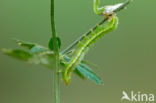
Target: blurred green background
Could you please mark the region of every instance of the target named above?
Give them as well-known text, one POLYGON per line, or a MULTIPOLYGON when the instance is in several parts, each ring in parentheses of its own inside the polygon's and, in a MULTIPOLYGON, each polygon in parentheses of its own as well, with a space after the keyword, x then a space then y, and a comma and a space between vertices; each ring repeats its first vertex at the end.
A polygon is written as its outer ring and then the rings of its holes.
MULTIPOLYGON (((88 80, 83 81, 74 75, 70 86, 66 87, 62 81, 61 84, 61 103, 120 103, 123 89, 128 92, 132 91, 146 93, 152 93, 156 95, 156 24, 156 12, 155 14, 156 6, 156 0, 135 0, 132 4, 128 6, 128 9, 124 10, 118 14, 120 21, 118 29, 106 36, 95 44, 86 57, 87 60, 99 66, 99 69, 94 69, 104 81, 104 85, 100 86, 93 83, 88 80)), ((0 0, 0 48, 17 48, 16 44, 10 39, 17 38, 23 40, 40 43, 46 47, 51 35, 49 11, 50 13, 50 0, 0 0)), ((25 63, 11 58, 0 53, 0 103, 53 103, 53 72, 50 70, 43 67, 25 64, 25 63)), ((62 50, 84 33, 88 31, 92 27, 103 18, 94 14, 92 6, 93 4, 93 0, 55 0, 56 22, 57 32, 62 41, 62 50)), ((101 5, 112 4, 125 1, 123 0, 101 0, 101 5)))

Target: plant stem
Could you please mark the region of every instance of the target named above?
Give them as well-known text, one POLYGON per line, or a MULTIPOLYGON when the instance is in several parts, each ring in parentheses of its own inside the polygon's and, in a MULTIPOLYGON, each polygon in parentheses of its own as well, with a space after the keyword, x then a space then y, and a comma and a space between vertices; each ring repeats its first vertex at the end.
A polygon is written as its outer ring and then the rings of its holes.
MULTIPOLYGON (((91 31, 88 32, 83 35, 70 45, 63 51, 60 53, 65 54, 68 52, 69 52, 69 49, 70 51, 73 47, 77 45, 79 41, 83 40, 83 38, 91 33, 91 31)), ((132 0, 127 0, 127 1, 120 6, 120 7, 113 11, 115 13, 119 12, 120 11, 126 7, 132 0)), ((105 22, 110 18, 107 17, 103 19, 99 24, 101 24, 105 22)), ((95 26, 91 29, 93 30, 96 29, 97 26, 95 26)))
POLYGON ((54 84, 54 89, 55 89, 54 93, 55 99, 55 103, 60 103, 60 85, 59 81, 60 83, 59 78, 60 80, 59 73, 60 62, 59 57, 59 49, 57 43, 57 37, 55 28, 55 24, 54 11, 54 0, 51 0, 51 7, 50 5, 51 9, 50 15, 51 13, 50 17, 51 15, 51 25, 52 31, 53 43, 55 58, 55 66, 54 79, 55 77, 54 84))

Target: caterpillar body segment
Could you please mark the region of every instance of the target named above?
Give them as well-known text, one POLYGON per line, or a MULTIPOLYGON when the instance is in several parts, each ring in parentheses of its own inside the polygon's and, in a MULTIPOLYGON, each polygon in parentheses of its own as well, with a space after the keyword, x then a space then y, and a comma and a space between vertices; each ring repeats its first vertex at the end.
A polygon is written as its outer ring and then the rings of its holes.
POLYGON ((105 7, 99 7, 100 3, 100 0, 94 0, 94 6, 93 4, 94 9, 94 13, 98 15, 100 15, 104 12, 102 11, 105 11, 105 7))
POLYGON ((105 25, 105 23, 98 25, 97 25, 95 29, 91 31, 89 35, 85 36, 83 40, 79 41, 79 42, 76 49, 75 50, 71 59, 69 63, 68 63, 63 75, 65 77, 63 77, 65 81, 66 84, 69 84, 71 78, 71 74, 72 72, 82 60, 90 47, 91 46, 99 39, 109 32, 113 31, 117 26, 118 22, 118 18, 115 16, 110 17, 110 19, 105 25))
MULTIPOLYGON (((70 83, 71 77, 71 72, 76 68, 82 60, 84 58, 85 54, 85 52, 83 52, 82 51, 81 56, 78 56, 74 54, 79 54, 79 51, 76 51, 75 49, 73 57, 72 56, 72 60, 71 60, 67 63, 66 64, 66 69, 62 72, 63 74, 62 73, 63 77, 63 81, 64 80, 66 85, 68 85, 70 83), (73 69, 69 69, 68 68, 70 67, 71 68, 75 68, 73 69), (69 71, 66 70, 68 69, 68 70, 69 71)), ((78 49, 79 48, 80 49, 83 45, 83 43, 81 42, 79 42, 77 48, 78 49)), ((88 49, 87 47, 86 50, 88 49)))

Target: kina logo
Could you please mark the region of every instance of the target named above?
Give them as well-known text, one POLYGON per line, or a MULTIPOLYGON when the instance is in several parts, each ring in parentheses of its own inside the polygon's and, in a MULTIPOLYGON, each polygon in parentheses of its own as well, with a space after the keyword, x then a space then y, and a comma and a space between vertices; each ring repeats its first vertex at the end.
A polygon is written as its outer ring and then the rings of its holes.
POLYGON ((125 101, 136 102, 154 102, 154 94, 150 93, 149 94, 138 92, 131 91, 129 94, 127 92, 123 91, 122 94, 123 95, 121 99, 121 101, 125 101))

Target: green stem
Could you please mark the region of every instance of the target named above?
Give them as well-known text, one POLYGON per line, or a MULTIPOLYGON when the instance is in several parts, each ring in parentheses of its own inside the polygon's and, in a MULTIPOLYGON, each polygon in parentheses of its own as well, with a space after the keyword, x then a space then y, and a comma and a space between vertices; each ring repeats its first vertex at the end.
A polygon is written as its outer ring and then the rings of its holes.
POLYGON ((59 55, 59 49, 57 43, 57 37, 55 28, 55 24, 54 11, 54 0, 51 0, 51 14, 50 12, 51 16, 50 14, 51 18, 51 25, 52 31, 53 43, 55 58, 55 66, 54 79, 55 77, 54 86, 55 90, 54 93, 55 99, 55 103, 60 103, 60 85, 59 81, 60 83, 59 78, 60 80, 59 71, 60 64, 59 55))

